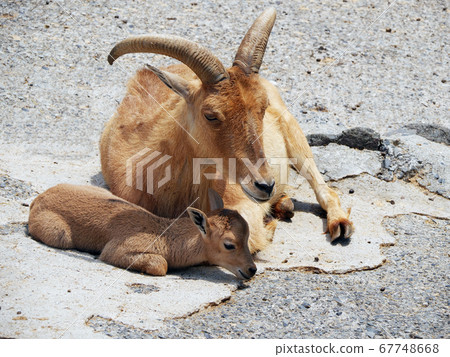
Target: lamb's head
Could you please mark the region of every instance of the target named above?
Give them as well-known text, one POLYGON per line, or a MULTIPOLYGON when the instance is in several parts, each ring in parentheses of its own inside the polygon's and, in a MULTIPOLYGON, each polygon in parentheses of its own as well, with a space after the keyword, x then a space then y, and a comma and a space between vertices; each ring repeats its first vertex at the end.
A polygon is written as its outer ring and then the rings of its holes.
POLYGON ((189 132, 200 143, 195 148, 195 156, 199 158, 223 158, 223 172, 226 177, 230 177, 230 171, 235 169, 236 179, 246 193, 252 197, 262 201, 267 200, 273 195, 275 182, 263 149, 263 119, 269 100, 258 74, 262 61, 268 39, 275 20, 275 9, 268 9, 261 14, 248 31, 238 50, 231 68, 225 69, 221 62, 209 51, 203 47, 186 39, 173 36, 141 36, 127 39, 115 45, 108 58, 111 65, 115 59, 126 53, 149 52, 167 55, 182 61, 197 75, 198 79, 189 81, 177 74, 147 65, 148 69, 154 73, 172 90, 186 100, 186 109, 183 115, 189 132))
POLYGON ((210 189, 209 192, 210 205, 212 210, 208 216, 200 210, 193 208, 188 208, 188 212, 189 216, 199 230, 204 240, 206 258, 210 264, 221 266, 234 274, 238 279, 249 279, 254 276, 257 270, 248 246, 249 228, 247 222, 237 211, 224 208, 222 199, 216 192, 210 189))

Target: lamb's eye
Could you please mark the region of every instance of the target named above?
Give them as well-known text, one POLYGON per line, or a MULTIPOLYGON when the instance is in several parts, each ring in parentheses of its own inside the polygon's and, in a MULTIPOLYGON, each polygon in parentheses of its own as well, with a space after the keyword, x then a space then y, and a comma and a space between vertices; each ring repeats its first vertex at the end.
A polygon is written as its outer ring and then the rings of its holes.
POLYGON ((204 117, 209 121, 218 121, 217 117, 212 114, 204 114, 204 117))
POLYGON ((234 250, 236 248, 235 245, 228 243, 224 243, 225 248, 228 250, 234 250))

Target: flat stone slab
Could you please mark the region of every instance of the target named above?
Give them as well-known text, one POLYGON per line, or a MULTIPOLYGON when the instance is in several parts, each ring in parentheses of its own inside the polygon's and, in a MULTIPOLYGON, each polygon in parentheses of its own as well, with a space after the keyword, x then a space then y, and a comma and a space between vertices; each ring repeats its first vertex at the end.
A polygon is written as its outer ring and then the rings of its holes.
MULTIPOLYGON (((106 337, 91 326, 112 320, 144 330, 156 329, 167 319, 186 316, 206 307, 228 299, 240 283, 230 274, 217 267, 198 267, 172 273, 164 277, 154 277, 127 271, 105 264, 91 255, 78 252, 54 249, 36 242, 26 235, 24 223, 28 220, 28 205, 36 194, 60 182, 86 184, 99 179, 99 164, 96 156, 77 161, 61 160, 56 164, 49 158, 9 148, 0 155, 1 168, 10 180, 15 180, 19 191, 21 184, 29 190, 27 195, 8 194, 0 199, 1 225, 0 253, 3 258, 0 271, 0 283, 2 287, 0 321, 0 337, 106 337), (34 171, 24 169, 27 163, 33 163, 34 171)), ((257 263, 260 273, 267 269, 279 270, 302 269, 330 273, 342 273, 375 268, 383 263, 382 247, 394 243, 394 239, 380 225, 384 217, 413 212, 440 217, 449 217, 450 208, 448 200, 403 181, 385 182, 363 172, 374 172, 376 167, 365 169, 372 164, 371 160, 359 160, 378 154, 337 146, 329 146, 318 152, 319 168, 326 162, 329 172, 335 172, 340 181, 331 183, 341 194, 343 208, 352 208, 351 218, 357 230, 351 239, 331 244, 324 233, 325 221, 308 184, 304 181, 288 193, 296 200, 297 212, 291 223, 279 223, 273 244, 257 255, 257 263), (334 161, 332 155, 353 157, 360 165, 358 170, 338 173, 339 161, 334 161), (351 188, 355 193, 349 194, 351 188)))
POLYGON ((279 223, 272 246, 257 255, 261 260, 258 265, 269 269, 280 270, 297 269, 302 270, 312 270, 330 273, 346 273, 359 270, 372 269, 384 263, 382 248, 396 243, 394 237, 388 234, 382 226, 382 221, 385 217, 411 213, 416 213, 445 218, 450 218, 450 202, 446 199, 403 181, 387 182, 378 179, 366 174, 351 178, 347 178, 331 184, 340 194, 342 207, 352 209, 350 219, 354 222, 355 232, 350 239, 337 241, 330 243, 328 237, 323 233, 326 229, 326 219, 319 216, 321 211, 316 203, 313 191, 305 183, 289 192, 290 196, 307 203, 295 205, 304 211, 297 211, 291 223, 279 223), (349 195, 350 190, 355 192, 349 195))
POLYGON ((237 285, 235 278, 214 267, 204 267, 200 273, 198 268, 161 277, 154 277, 136 273, 113 267, 95 259, 93 256, 73 251, 62 251, 48 247, 34 241, 22 233, 15 233, 1 237, 0 251, 3 261, 0 267, 0 280, 2 288, 0 324, 0 335, 4 337, 37 338, 73 338, 106 337, 97 333, 86 324, 93 317, 112 319, 147 330, 155 329, 163 323, 164 319, 185 316, 212 304, 217 304, 228 298, 237 285))
POLYGON ((381 154, 375 151, 352 149, 346 146, 345 146, 332 143, 326 146, 312 147, 313 154, 317 158, 321 158, 316 163, 320 172, 321 172, 325 179, 334 181, 351 176, 356 176, 362 173, 368 173, 375 176, 380 170, 381 154))

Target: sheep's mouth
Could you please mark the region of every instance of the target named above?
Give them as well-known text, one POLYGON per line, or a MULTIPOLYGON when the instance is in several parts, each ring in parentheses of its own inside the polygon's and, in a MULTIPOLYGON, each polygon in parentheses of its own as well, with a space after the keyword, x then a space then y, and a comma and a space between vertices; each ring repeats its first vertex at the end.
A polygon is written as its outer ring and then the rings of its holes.
POLYGON ((240 274, 244 279, 248 280, 251 278, 247 276, 239 269, 238 270, 238 271, 240 274))
POLYGON ((273 195, 273 193, 276 191, 274 190, 271 195, 261 195, 257 194, 248 188, 247 189, 246 185, 241 184, 242 190, 251 198, 257 201, 262 202, 268 201, 273 195))

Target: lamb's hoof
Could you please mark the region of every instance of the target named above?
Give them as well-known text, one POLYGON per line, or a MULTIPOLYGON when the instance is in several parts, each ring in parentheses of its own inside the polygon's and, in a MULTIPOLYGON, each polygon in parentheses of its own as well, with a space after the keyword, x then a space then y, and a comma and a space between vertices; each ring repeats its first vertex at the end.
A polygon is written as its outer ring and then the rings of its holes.
POLYGON ((284 195, 280 197, 280 198, 272 207, 272 212, 271 212, 274 218, 284 221, 289 221, 294 215, 294 204, 291 198, 286 195, 284 195))

